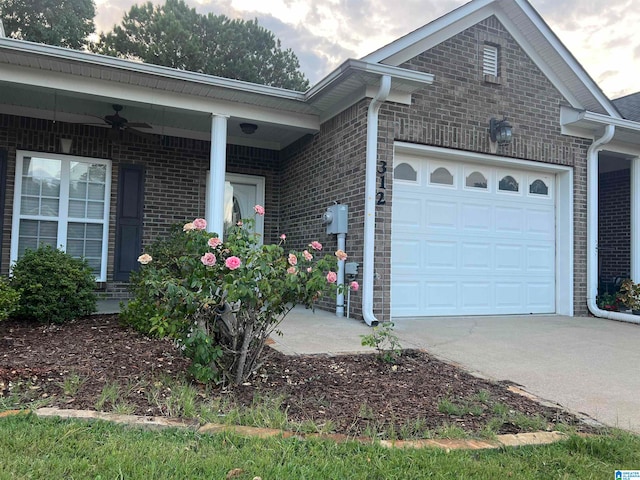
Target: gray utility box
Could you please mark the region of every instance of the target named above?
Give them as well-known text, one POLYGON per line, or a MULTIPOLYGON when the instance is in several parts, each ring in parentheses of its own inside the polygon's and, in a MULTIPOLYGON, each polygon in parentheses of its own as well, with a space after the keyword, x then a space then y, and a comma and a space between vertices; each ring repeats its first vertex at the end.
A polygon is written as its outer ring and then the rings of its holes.
POLYGON ((328 207, 326 212, 323 214, 322 221, 327 227, 326 234, 344 234, 348 233, 348 205, 336 204, 328 207))

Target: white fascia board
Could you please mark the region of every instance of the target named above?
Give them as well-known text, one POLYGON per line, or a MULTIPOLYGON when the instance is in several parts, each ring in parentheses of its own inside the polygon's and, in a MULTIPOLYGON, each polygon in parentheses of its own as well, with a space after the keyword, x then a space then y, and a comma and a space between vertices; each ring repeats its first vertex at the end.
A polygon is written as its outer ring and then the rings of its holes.
POLYGON ((45 75, 34 74, 33 70, 28 68, 12 66, 3 66, 1 72, 3 81, 52 89, 56 90, 128 101, 181 109, 195 112, 210 113, 225 116, 247 118, 254 120, 298 127, 305 129, 319 130, 319 117, 314 115, 291 112, 264 107, 260 107, 248 104, 175 93, 152 88, 148 88, 55 72, 49 72, 45 75))
MULTIPOLYGON (((612 116, 620 118, 619 114, 608 97, 601 90, 578 61, 564 45, 528 1, 524 0, 513 0, 522 10, 539 31, 551 45, 561 58, 571 69, 585 86, 589 89, 590 93, 594 96, 605 110, 612 116)), ((514 31, 509 31, 512 35, 514 31)), ((516 33, 519 30, 515 29, 516 33)))
POLYGON ((481 0, 470 2, 416 30, 362 58, 363 61, 374 63, 382 63, 394 65, 399 65, 441 42, 489 16, 492 12, 482 12, 484 8, 493 3, 496 0, 481 0))
POLYGON ((262 95, 267 95, 284 99, 304 101, 304 93, 271 86, 263 85, 194 72, 118 58, 47 45, 11 39, 0 38, 0 49, 12 50, 19 54, 29 53, 48 57, 52 59, 59 59, 92 65, 99 67, 113 68, 130 72, 139 73, 170 79, 235 90, 262 95))
POLYGON ((636 131, 640 134, 640 122, 624 119, 617 116, 613 117, 585 110, 574 109, 570 107, 563 106, 561 107, 560 118, 561 126, 569 126, 580 123, 592 125, 595 127, 600 127, 610 125, 631 130, 636 131))
POLYGON ((397 79, 414 82, 416 83, 416 89, 421 84, 428 85, 433 83, 435 77, 433 74, 415 71, 388 65, 384 65, 355 59, 348 59, 305 93, 305 97, 308 102, 328 88, 335 82, 339 81, 341 77, 347 74, 351 71, 356 72, 365 72, 380 76, 389 75, 392 79, 397 79))

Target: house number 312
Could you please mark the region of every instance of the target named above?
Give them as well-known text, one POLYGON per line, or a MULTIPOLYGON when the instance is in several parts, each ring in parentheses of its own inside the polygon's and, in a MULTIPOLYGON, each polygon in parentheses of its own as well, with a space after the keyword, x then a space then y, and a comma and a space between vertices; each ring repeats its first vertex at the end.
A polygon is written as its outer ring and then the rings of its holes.
POLYGON ((387 168, 387 161, 380 161, 380 165, 377 170, 379 182, 378 187, 378 191, 376 195, 377 200, 376 203, 378 205, 386 205, 385 193, 386 187, 385 183, 387 168))

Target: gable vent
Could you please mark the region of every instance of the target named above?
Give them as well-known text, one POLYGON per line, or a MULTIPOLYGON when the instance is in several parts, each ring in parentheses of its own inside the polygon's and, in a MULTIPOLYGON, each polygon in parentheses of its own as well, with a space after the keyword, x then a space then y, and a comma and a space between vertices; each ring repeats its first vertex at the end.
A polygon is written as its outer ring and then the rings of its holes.
POLYGON ((498 47, 493 45, 486 45, 485 43, 483 51, 483 74, 498 77, 498 47))

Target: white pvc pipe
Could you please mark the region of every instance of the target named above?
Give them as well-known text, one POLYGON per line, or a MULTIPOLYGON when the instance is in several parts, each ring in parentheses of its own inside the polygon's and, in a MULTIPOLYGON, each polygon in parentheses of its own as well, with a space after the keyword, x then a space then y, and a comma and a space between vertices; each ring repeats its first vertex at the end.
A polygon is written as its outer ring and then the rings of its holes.
POLYGON ((391 80, 390 75, 382 75, 379 90, 368 107, 367 120, 366 155, 365 202, 364 235, 362 304, 363 318, 368 325, 375 326, 378 322, 373 311, 374 264, 375 250, 375 219, 376 197, 376 185, 378 126, 378 114, 380 107, 390 94, 391 80))
MULTIPOLYGON (((337 277, 338 292, 339 292, 336 296, 336 316, 340 317, 344 317, 344 292, 345 284, 344 280, 345 276, 345 260, 338 260, 338 268, 337 277)), ((338 250, 346 251, 346 233, 337 233, 337 246, 338 250)))
POLYGON ((603 136, 592 143, 587 152, 587 269, 587 305, 590 312, 597 317, 633 323, 640 323, 640 316, 618 312, 601 310, 597 305, 596 299, 598 287, 598 190, 599 186, 598 167, 599 151, 613 138, 615 131, 615 125, 607 125, 603 136))

